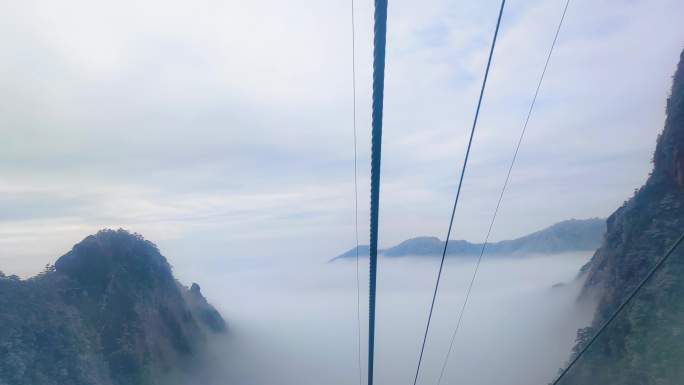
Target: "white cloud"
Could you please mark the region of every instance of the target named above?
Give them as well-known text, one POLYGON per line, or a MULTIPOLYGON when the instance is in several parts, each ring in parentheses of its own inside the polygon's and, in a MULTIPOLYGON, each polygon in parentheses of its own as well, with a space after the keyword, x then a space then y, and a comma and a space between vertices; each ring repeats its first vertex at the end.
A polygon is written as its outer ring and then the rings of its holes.
MULTIPOLYGON (((0 2, 0 201, 1 265, 33 272, 87 234, 103 226, 127 226, 160 243, 172 259, 192 259, 194 250, 213 256, 309 253, 328 257, 350 246, 353 240, 350 38, 349 2, 259 0, 250 2, 182 1, 44 1, 0 2)), ((500 238, 518 235, 569 217, 607 215, 645 180, 656 135, 662 125, 669 84, 684 38, 678 17, 684 10, 682 2, 598 1, 574 0, 571 6, 494 235, 500 238)), ((382 243, 390 244, 412 235, 431 234, 443 237, 499 1, 473 2, 436 0, 422 4, 399 0, 390 3, 381 209, 382 243)), ((457 237, 480 240, 487 224, 563 3, 562 1, 509 1, 457 219, 457 237)), ((370 107, 372 2, 357 2, 357 39, 361 236, 366 236, 370 107)))

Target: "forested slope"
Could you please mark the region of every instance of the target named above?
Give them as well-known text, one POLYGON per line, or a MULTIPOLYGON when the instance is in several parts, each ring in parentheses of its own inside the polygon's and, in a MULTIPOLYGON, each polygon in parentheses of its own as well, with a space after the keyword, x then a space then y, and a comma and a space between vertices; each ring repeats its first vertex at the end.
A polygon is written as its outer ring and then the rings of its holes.
MULTIPOLYGON (((653 159, 653 170, 645 185, 636 191, 635 195, 608 218, 606 239, 582 272, 586 279, 581 298, 598 300, 598 306, 591 327, 580 331, 575 352, 583 346, 594 332, 620 304, 684 230, 684 51, 674 78, 671 95, 667 102, 667 116, 664 129, 658 139, 653 159)), ((684 251, 680 248, 625 309, 568 374, 563 381, 563 385, 680 385, 684 383, 684 251)))
POLYGON ((155 245, 138 235, 121 230, 104 230, 85 239, 37 276, 26 280, 0 273, 0 385, 144 385, 161 384, 160 377, 170 370, 183 367, 194 355, 202 350, 208 335, 225 332, 224 318, 204 299, 196 283, 189 289, 183 286, 174 278, 170 266, 155 245))

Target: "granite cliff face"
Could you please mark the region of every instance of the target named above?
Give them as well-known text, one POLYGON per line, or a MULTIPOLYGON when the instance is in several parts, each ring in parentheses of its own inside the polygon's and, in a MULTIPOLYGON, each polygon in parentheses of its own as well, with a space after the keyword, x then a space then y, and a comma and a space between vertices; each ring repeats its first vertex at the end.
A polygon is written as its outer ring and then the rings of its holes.
POLYGON ((36 277, 25 280, 0 275, 0 385, 87 384, 108 385, 157 384, 160 377, 171 369, 177 370, 202 349, 208 335, 225 332, 226 326, 222 317, 203 297, 197 284, 188 289, 175 280, 170 266, 154 244, 124 230, 105 230, 86 238, 36 277))
MULTIPOLYGON (((596 328, 602 324, 636 286, 668 248, 684 231, 684 51, 674 78, 671 96, 667 102, 667 116, 664 129, 658 139, 653 159, 654 168, 645 185, 608 218, 606 237, 588 265, 582 269, 581 277, 586 279, 581 298, 591 298, 599 302, 591 327, 579 331, 575 353, 585 344, 596 328)), ((675 385, 684 382, 684 250, 676 250, 668 262, 587 352, 574 369, 569 372, 563 384, 675 385)))

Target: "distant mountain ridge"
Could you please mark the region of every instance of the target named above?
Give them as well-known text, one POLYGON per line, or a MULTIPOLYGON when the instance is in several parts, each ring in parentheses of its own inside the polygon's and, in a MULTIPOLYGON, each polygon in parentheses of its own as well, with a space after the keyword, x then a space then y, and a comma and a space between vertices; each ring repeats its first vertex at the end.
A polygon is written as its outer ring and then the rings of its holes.
MULTIPOLYGON (((516 239, 489 243, 486 249, 487 254, 506 255, 531 254, 549 254, 573 251, 593 251, 601 245, 606 228, 605 219, 595 218, 587 219, 572 219, 560 222, 541 230, 516 239)), ((442 254, 445 242, 434 236, 423 236, 406 240, 395 246, 378 251, 386 257, 423 256, 438 256, 442 254)), ((469 242, 464 240, 449 240, 448 255, 478 255, 482 248, 482 244, 469 242)), ((332 259, 331 261, 356 257, 357 253, 356 247, 332 259)), ((367 257, 369 253, 369 245, 360 245, 358 249, 359 256, 367 257)))

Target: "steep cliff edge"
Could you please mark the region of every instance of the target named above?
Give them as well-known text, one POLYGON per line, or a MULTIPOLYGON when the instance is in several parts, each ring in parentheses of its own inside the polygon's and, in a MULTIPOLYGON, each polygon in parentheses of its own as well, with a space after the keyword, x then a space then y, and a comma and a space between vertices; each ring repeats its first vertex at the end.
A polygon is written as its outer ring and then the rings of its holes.
MULTIPOLYGON (((654 168, 645 185, 638 190, 633 197, 608 218, 606 235, 603 243, 582 271, 582 276, 586 279, 581 297, 597 299, 598 306, 591 327, 579 331, 575 353, 583 346, 596 328, 600 326, 634 288, 666 250, 684 232, 684 51, 682 53, 666 108, 667 116, 664 129, 658 139, 653 159, 654 168)), ((680 385, 684 378, 684 250, 677 250, 653 279, 596 342, 568 374, 562 384, 680 385)))
POLYGON ((104 230, 86 238, 39 275, 27 280, 0 276, 0 385, 86 384, 109 385, 157 384, 161 374, 180 366, 202 349, 208 335, 225 332, 226 327, 223 317, 204 299, 196 283, 189 289, 181 285, 174 277, 170 266, 154 244, 124 230, 104 230))

